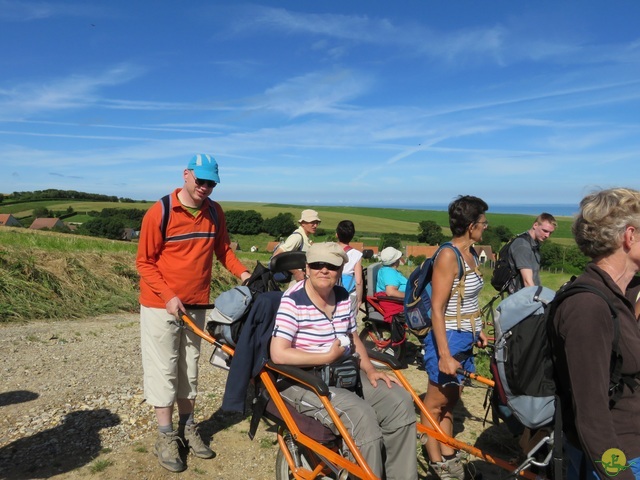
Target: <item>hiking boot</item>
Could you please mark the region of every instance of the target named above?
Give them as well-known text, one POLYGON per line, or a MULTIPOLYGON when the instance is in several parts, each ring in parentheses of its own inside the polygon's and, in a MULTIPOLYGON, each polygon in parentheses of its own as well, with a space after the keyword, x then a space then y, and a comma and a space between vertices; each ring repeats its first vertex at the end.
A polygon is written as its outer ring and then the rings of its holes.
POLYGON ((429 466, 434 472, 440 480, 464 480, 464 469, 460 463, 459 464, 460 468, 462 468, 462 473, 458 472, 455 473, 451 471, 450 466, 446 461, 444 462, 429 462, 429 466))
POLYGON ((454 458, 444 461, 445 465, 447 465, 450 474, 452 478, 456 478, 459 480, 464 480, 465 476, 465 470, 463 461, 468 457, 461 456, 459 450, 454 458))
POLYGON ((161 466, 172 472, 180 472, 185 471, 186 467, 181 458, 179 452, 179 444, 184 445, 177 431, 174 431, 169 433, 159 433, 158 437, 155 444, 155 453, 161 466))
POLYGON ((203 441, 198 431, 196 424, 188 424, 183 426, 179 426, 183 429, 183 434, 182 436, 186 444, 196 457, 207 459, 213 458, 215 454, 203 441))

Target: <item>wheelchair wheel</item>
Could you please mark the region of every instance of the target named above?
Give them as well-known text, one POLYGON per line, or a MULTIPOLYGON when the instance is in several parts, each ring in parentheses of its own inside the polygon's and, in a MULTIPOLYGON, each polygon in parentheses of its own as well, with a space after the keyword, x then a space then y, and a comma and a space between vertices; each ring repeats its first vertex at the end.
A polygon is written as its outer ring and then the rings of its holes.
POLYGON ((359 336, 366 348, 392 355, 404 365, 407 345, 406 344, 407 341, 406 336, 403 342, 398 345, 393 346, 391 342, 391 328, 389 324, 380 322, 375 322, 367 321, 359 336))
MULTIPOLYGON (((291 471, 290 467, 282 450, 279 448, 276 459, 275 476, 276 480, 293 480, 296 478, 291 471)), ((312 471, 314 468, 309 461, 312 457, 308 452, 306 447, 296 443, 295 445, 299 453, 301 467, 307 470, 312 471)), ((335 477, 319 476, 317 480, 333 480, 335 477)))

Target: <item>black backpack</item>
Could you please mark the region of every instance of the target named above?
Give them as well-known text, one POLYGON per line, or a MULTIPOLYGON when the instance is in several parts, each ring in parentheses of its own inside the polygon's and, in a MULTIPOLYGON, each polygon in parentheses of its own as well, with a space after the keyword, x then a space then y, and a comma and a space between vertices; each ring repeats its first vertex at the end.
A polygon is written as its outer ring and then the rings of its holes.
POLYGON ((497 291, 502 292, 508 289, 512 281, 519 274, 518 270, 511 265, 510 258, 510 248, 513 242, 518 238, 524 237, 529 232, 525 232, 518 235, 512 239, 501 248, 499 252, 491 279, 491 284, 497 291))
POLYGON ((259 295, 266 292, 280 291, 279 287, 272 272, 258 261, 250 277, 243 282, 242 287, 235 287, 227 291, 221 293, 216 300, 216 303, 220 303, 220 297, 225 296, 232 298, 237 299, 240 305, 245 305, 245 310, 242 316, 230 322, 223 322, 217 321, 215 316, 210 315, 206 327, 209 334, 229 345, 235 347, 239 339, 243 326, 255 299, 259 295), (237 291, 236 296, 232 295, 232 291, 237 291), (243 295, 248 298, 243 300, 243 295), (248 290, 243 290, 244 286, 248 290))
MULTIPOLYGON (((274 280, 278 283, 285 284, 283 283, 288 283, 291 281, 292 275, 290 271, 279 271, 274 273, 274 280)), ((301 236, 301 242, 298 248, 293 251, 297 251, 301 252, 304 245, 304 240, 301 233, 295 230, 291 235, 296 234, 301 236)), ((284 244, 284 241, 278 243, 274 249, 273 249, 271 258, 269 263, 271 263, 275 256, 275 252, 277 251, 280 246, 284 244)))

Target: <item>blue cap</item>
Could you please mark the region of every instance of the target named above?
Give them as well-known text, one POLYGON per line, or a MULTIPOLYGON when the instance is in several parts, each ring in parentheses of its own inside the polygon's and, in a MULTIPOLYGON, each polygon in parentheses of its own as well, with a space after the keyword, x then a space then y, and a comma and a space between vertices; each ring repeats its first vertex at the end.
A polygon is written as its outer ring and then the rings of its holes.
POLYGON ((218 172, 218 165, 213 156, 206 154, 198 154, 191 158, 191 159, 186 169, 193 170, 193 171, 196 178, 206 180, 210 180, 220 184, 218 172))

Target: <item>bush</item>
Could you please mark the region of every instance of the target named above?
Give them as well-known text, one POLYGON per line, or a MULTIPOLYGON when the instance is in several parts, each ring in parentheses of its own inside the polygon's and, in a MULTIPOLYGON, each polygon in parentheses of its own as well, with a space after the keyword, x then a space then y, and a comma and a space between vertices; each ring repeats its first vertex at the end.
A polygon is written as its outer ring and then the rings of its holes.
POLYGON ((292 233, 296 229, 296 225, 293 214, 286 212, 288 213, 281 213, 274 217, 264 220, 263 225, 263 230, 267 233, 276 238, 286 237, 292 233))
POLYGON ((263 224, 264 222, 261 214, 254 210, 230 210, 224 213, 225 215, 228 231, 233 234, 252 235, 257 235, 263 231, 263 224))
POLYGON ((414 256, 413 255, 409 257, 409 260, 415 265, 419 265, 423 263, 426 259, 426 255, 422 255, 414 256))
POLYGON ((418 241, 422 243, 426 243, 430 245, 439 245, 444 241, 445 237, 440 226, 434 221, 427 220, 419 222, 419 228, 420 232, 418 235, 418 241))
POLYGON ((380 251, 385 248, 390 246, 397 249, 401 249, 401 240, 400 235, 393 233, 386 233, 381 235, 380 240, 380 245, 379 247, 380 251))
POLYGON ((94 218, 82 224, 78 230, 78 233, 86 235, 118 240, 123 238, 123 234, 125 226, 124 221, 118 217, 109 217, 105 218, 94 218))

